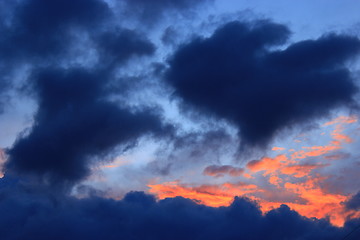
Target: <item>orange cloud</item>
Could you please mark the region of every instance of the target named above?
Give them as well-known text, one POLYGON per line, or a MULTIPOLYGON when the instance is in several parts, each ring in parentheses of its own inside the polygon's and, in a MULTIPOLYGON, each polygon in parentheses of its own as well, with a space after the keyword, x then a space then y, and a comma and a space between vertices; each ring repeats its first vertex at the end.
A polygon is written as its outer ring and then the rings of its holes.
POLYGON ((337 125, 335 129, 331 134, 334 140, 338 141, 339 142, 352 143, 353 141, 353 139, 348 136, 344 134, 342 134, 342 132, 344 129, 345 128, 341 125, 337 125))
POLYGON ((185 185, 181 185, 177 182, 170 182, 166 183, 153 185, 147 185, 150 189, 149 192, 156 195, 160 199, 168 198, 172 198, 177 196, 181 196, 186 198, 191 199, 198 203, 214 207, 226 206, 230 205, 233 200, 234 196, 241 196, 245 194, 253 192, 257 190, 257 186, 243 183, 231 184, 233 183, 226 183, 219 185, 202 185, 198 187, 190 187, 185 185))
POLYGON ((282 204, 285 204, 302 215, 311 218, 311 217, 322 218, 329 217, 331 223, 336 226, 342 226, 347 218, 352 218, 359 217, 360 213, 353 211, 346 210, 341 203, 347 200, 348 196, 330 193, 320 187, 319 182, 321 179, 314 178, 302 183, 285 183, 285 189, 298 195, 300 199, 305 199, 306 203, 288 202, 273 202, 263 198, 255 197, 255 193, 264 192, 264 190, 253 184, 239 183, 226 183, 218 185, 202 185, 197 187, 193 187, 186 185, 179 184, 179 182, 170 182, 159 184, 147 185, 150 189, 149 192, 155 195, 160 199, 171 198, 179 196, 190 199, 198 203, 213 207, 228 206, 231 204, 235 196, 245 196, 253 200, 257 201, 263 213, 278 207, 282 204))
POLYGON ((317 146, 307 147, 302 147, 308 151, 302 150, 293 152, 293 153, 291 156, 292 159, 303 159, 309 157, 315 157, 323 155, 336 150, 341 149, 341 146, 335 145, 331 145, 327 146, 317 146))
POLYGON ((221 177, 227 174, 228 175, 235 177, 241 176, 244 172, 244 169, 242 168, 238 168, 228 165, 212 165, 207 167, 206 167, 203 172, 204 175, 216 177, 221 177))
POLYGON ((347 218, 354 213, 345 209, 341 203, 347 200, 348 198, 347 196, 340 194, 333 194, 326 191, 326 189, 320 187, 319 181, 322 180, 318 178, 314 178, 302 183, 286 183, 285 188, 298 194, 302 198, 307 200, 308 202, 305 204, 288 203, 289 206, 304 216, 320 218, 329 217, 331 223, 336 226, 342 226, 347 218))
POLYGON ((315 157, 327 154, 328 153, 342 148, 341 144, 344 143, 351 143, 354 141, 350 137, 342 133, 343 132, 345 128, 344 127, 345 124, 349 124, 357 122, 357 118, 354 116, 347 117, 345 116, 341 116, 331 121, 324 124, 322 125, 325 126, 336 125, 334 130, 331 132, 332 140, 329 145, 325 146, 321 146, 303 147, 304 150, 295 151, 291 156, 292 159, 303 159, 309 157, 315 157))
POLYGON ((282 182, 282 179, 276 175, 273 175, 269 177, 269 183, 270 183, 278 187, 280 187, 280 183, 282 182))
POLYGON ((301 165, 294 165, 285 167, 281 169, 281 173, 288 175, 292 175, 297 178, 299 178, 307 176, 312 170, 323 167, 329 166, 329 164, 305 164, 301 165))
POLYGON ((0 178, 3 178, 4 176, 3 167, 4 162, 5 164, 6 158, 5 153, 3 149, 0 148, 0 178))
POLYGON ((354 123, 358 121, 357 117, 353 115, 354 116, 340 116, 333 120, 325 123, 325 124, 322 125, 324 126, 328 126, 336 124, 349 124, 354 123))
POLYGON ((286 148, 278 147, 274 147, 273 146, 272 151, 284 151, 285 149, 286 148))
MULTIPOLYGON (((335 160, 344 158, 348 156, 346 153, 340 153, 336 151, 342 149, 342 145, 352 143, 353 139, 343 133, 345 129, 345 125, 357 122, 357 118, 341 116, 324 124, 323 126, 334 126, 330 135, 331 137, 329 144, 322 146, 304 146, 300 150, 290 149, 286 154, 278 155, 275 157, 264 157, 258 160, 252 160, 246 164, 246 171, 241 168, 235 168, 228 165, 218 166, 214 165, 206 167, 203 172, 205 175, 217 177, 225 174, 242 177, 246 181, 257 184, 237 183, 225 183, 217 185, 208 185, 194 186, 182 184, 175 182, 149 185, 150 189, 149 192, 155 194, 160 199, 171 197, 180 196, 192 199, 199 203, 214 207, 225 206, 230 205, 235 196, 245 196, 253 200, 257 201, 261 209, 264 213, 281 205, 285 204, 305 217, 328 218, 333 225, 338 226, 342 226, 346 220, 351 218, 360 217, 360 211, 347 210, 342 203, 348 200, 349 196, 341 193, 333 193, 326 189, 324 182, 327 176, 321 176, 319 171, 315 172, 314 169, 325 168, 331 164, 309 163, 306 159, 310 157, 316 157, 323 156, 322 159, 335 160), (258 172, 263 176, 258 180, 259 177, 258 172), (268 182, 264 183, 264 177, 268 182)), ((287 149, 273 146, 272 151, 282 151, 287 149)))
POLYGON ((250 161, 247 165, 247 168, 251 170, 253 172, 265 171, 264 174, 264 175, 268 175, 273 172, 279 169, 283 166, 288 164, 288 158, 285 156, 287 155, 279 155, 274 158, 265 157, 259 160, 254 160, 250 161))

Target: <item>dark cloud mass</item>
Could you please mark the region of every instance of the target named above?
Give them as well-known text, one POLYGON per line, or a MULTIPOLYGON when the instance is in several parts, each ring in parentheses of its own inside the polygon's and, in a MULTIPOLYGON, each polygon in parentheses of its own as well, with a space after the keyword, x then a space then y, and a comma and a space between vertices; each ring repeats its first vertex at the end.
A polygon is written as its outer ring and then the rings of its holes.
POLYGON ((0 96, 15 84, 10 80, 22 65, 31 66, 41 64, 41 65, 58 64, 66 57, 71 55, 71 51, 78 46, 80 40, 79 36, 83 31, 90 35, 96 32, 111 16, 111 12, 106 3, 99 0, 56 0, 52 1, 38 0, 10 1, 1 1, 0 22, 0 96))
POLYGON ((359 210, 360 210, 360 192, 358 192, 358 193, 354 195, 346 202, 345 201, 345 205, 348 209, 359 210))
POLYGON ((107 5, 103 1, 95 0, 77 0, 73 1, 67 0, 56 0, 52 1, 38 0, 26 0, 21 2, 14 8, 11 19, 10 24, 2 29, 3 34, 0 37, 0 51, 2 56, 5 56, 7 61, 13 59, 25 61, 42 61, 46 58, 56 59, 59 55, 63 55, 73 44, 74 35, 74 31, 93 31, 101 26, 104 22, 110 16, 111 12, 107 5))
POLYGON ((126 14, 127 15, 135 16, 143 21, 144 24, 153 24, 159 21, 163 16, 170 15, 169 12, 172 14, 179 13, 185 13, 191 11, 200 6, 203 6, 209 3, 213 2, 213 0, 199 0, 195 1, 191 0, 150 0, 152 1, 144 0, 124 0, 124 6, 126 14))
POLYGON ((160 133, 163 129, 160 119, 153 109, 129 109, 121 106, 117 103, 107 101, 105 88, 106 76, 81 70, 46 70, 36 76, 34 88, 38 95, 39 106, 33 127, 28 134, 20 137, 8 152, 10 156, 7 166, 8 170, 16 170, 22 172, 31 172, 55 180, 65 180, 74 181, 82 179, 89 173, 89 160, 93 157, 104 157, 107 152, 119 144, 129 145, 144 133, 160 133))
POLYGON ((221 118, 227 119, 238 127, 243 143, 250 145, 262 145, 267 143, 279 130, 299 124, 327 114, 336 107, 349 105, 353 103, 353 97, 357 90, 346 63, 358 55, 360 48, 360 40, 354 37, 332 34, 326 35, 314 40, 307 40, 291 44, 283 50, 269 50, 274 47, 281 46, 288 40, 290 31, 285 26, 264 20, 250 23, 230 22, 221 27, 209 38, 198 38, 179 48, 169 62, 170 67, 166 77, 168 83, 174 87, 175 93, 188 103, 196 108, 221 118))
POLYGON ((33 125, 27 132, 20 135, 12 148, 8 150, 9 160, 6 165, 7 171, 34 175, 52 182, 75 182, 84 178, 90 173, 90 164, 98 158, 105 158, 108 153, 120 146, 124 149, 133 145, 141 135, 152 133, 159 134, 164 130, 159 111, 155 109, 138 107, 129 108, 120 103, 109 101, 109 96, 117 93, 108 88, 115 77, 111 73, 133 56, 150 56, 155 52, 155 46, 142 34, 111 24, 112 11, 103 0, 56 0, 52 1, 36 0, 25 0, 14 6, 9 23, 2 26, 4 34, 0 36, 0 50, 4 66, 11 66, 15 70, 22 64, 32 65, 31 78, 27 79, 31 94, 37 98, 38 106, 33 125), (95 47, 99 62, 91 70, 70 66, 64 68, 63 63, 68 64, 74 56, 74 49, 82 47, 83 38, 89 38, 89 47, 95 47))
POLYGON ((133 56, 152 55, 155 51, 155 46, 143 36, 131 30, 125 29, 119 29, 115 31, 106 32, 100 35, 97 42, 103 61, 107 63, 123 63, 131 57, 133 56))
MULTIPOLYGON (((178 197, 157 202, 153 196, 138 192, 128 193, 123 200, 119 201, 97 197, 91 197, 83 199, 78 199, 66 196, 44 195, 40 192, 35 192, 29 188, 20 190, 21 186, 12 181, 1 179, 0 206, 1 213, 0 222, 1 238, 14 240, 21 239, 90 239, 146 239, 151 240, 174 239, 200 239, 214 240, 222 239, 226 240, 237 239, 277 239, 304 239, 309 240, 316 239, 331 240, 340 239, 352 228, 339 229, 332 226, 325 220, 306 219, 284 205, 263 215, 256 204, 244 198, 236 198, 230 207, 214 208, 198 205, 190 200, 178 197)), ((355 234, 353 239, 360 235, 355 234)))

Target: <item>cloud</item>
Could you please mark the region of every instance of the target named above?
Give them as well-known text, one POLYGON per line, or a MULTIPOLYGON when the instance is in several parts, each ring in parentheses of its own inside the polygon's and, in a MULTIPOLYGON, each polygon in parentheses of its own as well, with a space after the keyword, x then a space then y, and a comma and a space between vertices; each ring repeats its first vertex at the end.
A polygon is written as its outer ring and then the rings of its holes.
POLYGON ((155 0, 151 1, 143 0, 123 0, 124 5, 122 6, 124 9, 125 15, 130 16, 134 16, 142 21, 143 25, 144 24, 150 25, 156 23, 163 17, 171 12, 172 14, 177 13, 183 14, 194 10, 194 8, 213 2, 213 0, 201 0, 197 1, 185 0, 178 0, 174 1, 170 0, 155 0))
POLYGON ((307 40, 293 43, 280 50, 270 50, 276 47, 283 47, 290 35, 290 31, 286 26, 265 20, 251 22, 230 22, 217 29, 213 35, 207 38, 197 38, 179 48, 169 61, 169 68, 165 78, 167 82, 173 87, 174 93, 186 103, 195 109, 216 117, 227 120, 237 126, 244 145, 257 146, 266 144, 281 130, 296 126, 326 115, 334 108, 354 104, 354 96, 357 90, 350 71, 347 67, 347 62, 355 58, 360 51, 360 42, 358 38, 350 36, 331 34, 325 35, 315 40, 307 40))
POLYGON ((100 0, 74 0, 76 1, 64 0, 45 1, 39 0, 31 0, 29 1, 21 1, 14 9, 11 19, 11 24, 2 29, 2 35, 0 39, 1 46, 0 51, 7 61, 12 59, 28 61, 30 60, 35 61, 39 60, 44 61, 44 58, 55 60, 57 56, 62 55, 71 49, 72 45, 76 36, 73 31, 77 31, 86 30, 91 32, 100 27, 103 22, 111 16, 111 12, 106 3, 100 0))
POLYGON ((274 147, 273 146, 272 151, 283 151, 286 149, 282 147, 274 147))
POLYGON ((21 77, 23 86, 11 86, 27 90, 15 92, 21 95, 27 94, 36 99, 39 106, 35 114, 33 126, 20 134, 12 147, 7 150, 9 157, 5 167, 8 173, 31 175, 53 183, 72 183, 82 180, 89 174, 90 166, 98 161, 105 161, 110 153, 124 150, 135 145, 138 138, 149 134, 158 136, 163 132, 167 132, 171 127, 165 129, 160 110, 155 107, 126 107, 124 102, 118 102, 109 99, 124 92, 120 85, 126 85, 127 79, 118 79, 115 72, 133 57, 153 56, 156 48, 144 35, 134 30, 127 29, 114 22, 114 12, 104 0, 56 0, 52 1, 31 0, 14 3, 6 2, 9 12, 1 18, 0 52, 3 57, 0 62, 4 72, 0 81, 9 81, 9 85, 16 83, 13 76, 22 66, 26 66, 28 72, 21 77))
POLYGON ((5 150, 4 152, 4 150, 0 148, 0 177, 1 179, 4 175, 3 166, 6 160, 5 150))
POLYGON ((94 159, 102 160, 111 151, 120 145, 125 149, 134 145, 138 138, 146 134, 160 134, 169 130, 164 127, 159 113, 156 109, 146 108, 127 108, 116 102, 112 102, 106 99, 107 95, 106 83, 108 79, 106 74, 86 71, 82 69, 46 69, 35 75, 33 89, 37 96, 39 104, 33 127, 18 137, 12 148, 8 150, 9 160, 6 165, 6 170, 25 174, 31 173, 53 182, 74 182, 82 179, 89 174, 89 168, 94 159))
POLYGON ((168 141, 157 150, 156 155, 156 160, 149 163, 146 170, 156 174, 164 176, 166 175, 171 176, 186 169, 191 170, 201 165, 202 169, 204 162, 209 163, 218 163, 223 159, 233 152, 231 144, 234 140, 230 134, 223 128, 210 127, 202 126, 202 130, 183 131, 180 129, 175 129, 178 131, 172 137, 171 141, 168 141))
POLYGON ((341 203, 345 201, 348 197, 344 195, 329 192, 327 189, 321 186, 323 183, 321 178, 310 177, 304 182, 293 182, 285 179, 281 179, 285 181, 276 184, 276 188, 262 184, 256 185, 257 181, 252 184, 241 182, 235 183, 227 182, 220 184, 205 185, 194 186, 190 184, 185 184, 178 182, 167 182, 159 184, 152 184, 148 185, 150 188, 149 192, 155 195, 160 199, 172 198, 178 196, 184 197, 192 200, 198 203, 213 207, 219 207, 231 205, 233 198, 237 196, 247 197, 258 202, 259 208, 264 214, 285 204, 293 210, 306 217, 310 218, 327 219, 333 226, 343 226, 350 219, 359 218, 360 214, 352 209, 346 209, 341 203))
POLYGON ((103 61, 110 63, 123 63, 131 57, 133 56, 152 55, 155 51, 155 46, 148 40, 140 34, 131 30, 125 29, 116 29, 118 30, 106 32, 100 35, 97 42, 99 49, 101 53, 100 55, 103 59, 103 61))
POLYGON ((246 166, 248 166, 246 167, 252 171, 252 172, 265 171, 264 175, 268 175, 273 172, 278 170, 287 165, 291 163, 288 158, 284 155, 279 155, 273 158, 265 157, 259 160, 253 160, 248 162, 246 166))
MULTIPOLYGON (((51 67, 57 68, 64 67, 78 66, 101 68, 108 68, 109 71, 135 56, 151 56, 155 51, 155 47, 143 34, 122 27, 120 23, 115 22, 114 12, 104 0, 56 0, 52 1, 32 0, 13 2, 7 1, 1 4, 7 9, 6 13, 0 12, 0 53, 2 57, 0 61, 0 83, 2 87, 0 95, 19 87, 14 85, 19 84, 14 80, 24 67, 30 73, 38 68, 51 67)), ((21 84, 27 81, 27 77, 22 75, 19 79, 24 79, 21 84)))
POLYGON ((206 175, 216 177, 221 177, 225 175, 229 175, 235 177, 240 176, 244 173, 244 169, 240 168, 237 168, 230 165, 210 165, 204 169, 203 174, 206 175))
POLYGON ((356 163, 342 161, 342 169, 337 177, 338 166, 336 161, 330 160, 336 158, 352 144, 357 140, 356 136, 357 120, 354 116, 349 117, 341 116, 332 121, 324 124, 322 128, 316 130, 306 136, 311 140, 313 136, 317 138, 326 129, 329 145, 309 147, 305 147, 299 144, 298 148, 308 150, 282 149, 281 154, 270 152, 270 156, 262 157, 248 162, 239 175, 233 178, 228 177, 232 169, 241 169, 230 165, 213 165, 209 166, 205 163, 197 168, 193 163, 190 173, 185 173, 179 178, 175 177, 163 179, 159 178, 149 182, 150 193, 155 194, 160 200, 169 197, 182 196, 212 207, 229 206, 234 196, 244 196, 257 201, 263 214, 274 208, 278 208, 281 204, 285 204, 300 214, 309 218, 327 218, 334 226, 343 226, 346 220, 360 217, 360 212, 355 209, 346 208, 343 202, 348 202, 350 198, 349 193, 355 190, 357 185, 351 184, 356 178, 356 163), (200 174, 213 176, 218 179, 203 178, 203 180, 194 181, 194 176, 199 176, 200 174), (336 149, 328 149, 337 138, 338 144, 336 149), (354 139, 353 143, 345 140, 349 138, 354 139), (338 140, 338 135, 347 136, 338 140), (331 158, 324 158, 330 154, 331 158))
POLYGON ((208 184, 197 186, 193 186, 186 184, 182 184, 176 181, 174 182, 168 182, 160 184, 149 184, 148 187, 150 188, 149 192, 156 195, 160 199, 173 198, 179 196, 187 198, 192 200, 198 203, 213 207, 229 206, 233 200, 234 196, 240 196, 258 191, 257 185, 242 183, 244 182, 232 183, 227 182, 220 185, 212 185, 208 184))
POLYGON ((351 228, 336 228, 332 226, 325 220, 319 220, 309 219, 301 216, 284 205, 263 215, 254 201, 244 198, 236 197, 229 207, 214 208, 196 204, 191 200, 178 197, 155 201, 155 197, 139 192, 130 192, 121 200, 106 199, 94 196, 81 199, 60 195, 48 195, 41 191, 22 186, 13 179, 0 179, 0 202, 0 228, 2 235, 2 239, 90 239, 155 239, 159 240, 166 239, 253 239, 341 239, 351 228))
POLYGON ((316 169, 328 166, 330 164, 302 164, 300 165, 294 165, 285 167, 282 169, 281 170, 282 173, 288 175, 292 175, 299 178, 306 176, 312 171, 315 169, 316 169))
MULTIPOLYGON (((111 12, 106 3, 100 0, 64 0, 44 1, 40 0, 10 1, 6 0, 1 2, 0 21, 0 53, 2 57, 0 60, 0 80, 1 88, 0 93, 6 96, 8 91, 14 88, 15 81, 14 80, 16 74, 19 74, 21 67, 25 66, 28 68, 35 65, 40 65, 58 64, 71 55, 71 60, 75 59, 73 51, 78 49, 85 39, 81 39, 81 33, 86 32, 90 35, 99 29, 111 16, 111 12)), ((2 105, 5 105, 10 99, 1 98, 2 105)))
POLYGON ((358 192, 358 193, 354 195, 349 199, 345 202, 345 206, 349 209, 356 210, 360 210, 360 192, 358 192))

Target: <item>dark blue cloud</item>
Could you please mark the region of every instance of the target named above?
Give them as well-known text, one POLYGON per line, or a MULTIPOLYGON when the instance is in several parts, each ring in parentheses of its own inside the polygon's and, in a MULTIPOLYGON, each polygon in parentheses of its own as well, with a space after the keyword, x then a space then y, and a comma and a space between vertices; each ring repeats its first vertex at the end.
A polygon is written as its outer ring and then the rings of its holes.
POLYGON ((124 6, 123 4, 125 15, 134 16, 142 21, 143 25, 144 24, 150 25, 156 23, 163 17, 167 15, 171 16, 169 13, 173 14, 178 13, 184 14, 193 11, 199 7, 213 2, 213 0, 200 0, 196 1, 188 0, 154 0, 150 1, 146 0, 123 0, 124 6))
POLYGON ((134 31, 126 29, 116 29, 118 30, 105 32, 98 36, 97 41, 98 49, 103 63, 114 64, 116 63, 119 64, 123 63, 130 58, 134 56, 151 55, 155 52, 155 47, 150 41, 140 34, 134 31))
POLYGON ((331 110, 340 106, 348 106, 354 103, 353 98, 357 90, 350 71, 347 67, 346 63, 358 55, 360 48, 360 40, 355 37, 332 34, 326 35, 314 40, 301 41, 290 45, 282 50, 269 50, 272 48, 282 46, 289 37, 290 31, 286 26, 264 20, 249 23, 231 22, 221 27, 209 38, 197 38, 177 50, 169 62, 170 67, 166 75, 167 82, 174 87, 175 94, 181 97, 185 102, 197 109, 209 114, 228 120, 238 127, 240 136, 245 145, 264 145, 280 130, 298 125, 325 115, 331 110))
POLYGON ((16 2, 6 1, 1 5, 7 11, 0 11, 0 82, 0 94, 12 87, 13 74, 24 65, 28 66, 32 70, 40 67, 49 66, 56 67, 60 64, 67 65, 83 54, 81 50, 87 46, 88 50, 94 52, 93 57, 100 62, 96 66, 110 69, 124 63, 130 58, 134 56, 152 55, 155 50, 155 46, 143 35, 133 30, 124 29, 119 26, 115 26, 113 12, 103 0, 56 0, 52 1, 38 0, 25 0, 16 2))
POLYGON ((99 28, 110 16, 111 12, 107 5, 102 0, 77 0, 73 1, 67 0, 56 0, 52 1, 36 0, 26 0, 20 2, 14 9, 11 18, 6 20, 11 23, 2 29, 2 34, 0 37, 0 51, 2 56, 8 61, 15 59, 14 61, 44 61, 45 58, 55 59, 69 50, 74 43, 74 31, 88 31, 92 32, 99 28))
POLYGON ((100 0, 56 0, 52 1, 38 0, 10 1, 6 0, 1 2, 0 22, 0 94, 5 92, 13 87, 13 81, 14 75, 23 64, 30 66, 40 64, 48 65, 53 63, 58 64, 64 57, 68 56, 79 40, 79 36, 74 33, 85 32, 92 34, 97 30, 111 17, 111 12, 106 3, 100 0))
POLYGON ((360 210, 360 192, 358 192, 358 193, 352 196, 349 200, 345 202, 345 206, 349 209, 356 210, 360 210))
POLYGON ((133 145, 140 136, 151 133, 159 135, 168 130, 163 126, 159 112, 155 109, 145 108, 128 108, 116 102, 112 102, 107 99, 107 87, 108 75, 101 73, 91 72, 79 69, 66 70, 52 69, 47 69, 35 75, 33 80, 34 82, 32 90, 36 93, 39 105, 34 121, 33 127, 19 137, 13 146, 8 152, 9 159, 6 165, 6 171, 13 171, 25 174, 31 173, 50 181, 60 182, 77 181, 88 175, 91 162, 98 158, 105 158, 109 152, 119 145, 125 149, 133 145))
POLYGON ((8 150, 9 160, 6 165, 6 171, 14 173, 32 175, 47 181, 61 183, 77 182, 89 174, 89 166, 98 159, 104 158, 115 149, 121 151, 135 144, 139 137, 150 134, 158 135, 170 129, 164 129, 159 110, 154 108, 126 107, 121 103, 110 101, 110 96, 123 93, 116 85, 127 85, 113 76, 114 70, 134 56, 151 56, 155 51, 155 46, 143 35, 135 31, 115 26, 113 12, 103 0, 24 0, 10 6, 8 16, 2 18, 0 41, 0 53, 2 57, 0 64, 10 72, 23 64, 30 66, 31 77, 26 81, 28 93, 37 99, 39 106, 34 118, 34 125, 24 133, 20 134, 13 146, 8 150), (91 68, 81 69, 78 64, 74 68, 71 63, 77 48, 83 43, 84 37, 88 40, 90 50, 94 50, 98 63, 91 68))
MULTIPOLYGON (((179 197, 156 202, 153 196, 138 192, 128 193, 123 200, 119 201, 97 197, 78 199, 72 197, 53 194, 48 195, 30 188, 22 187, 18 184, 18 188, 14 188, 14 183, 6 183, 7 179, 1 179, 0 200, 0 222, 1 238, 5 240, 26 239, 110 239, 146 239, 150 240, 175 239, 219 240, 244 239, 277 239, 311 239, 337 240, 344 236, 351 230, 354 223, 350 221, 348 228, 341 229, 332 226, 325 220, 309 219, 301 216, 284 205, 262 216, 257 204, 245 198, 236 198, 230 207, 213 208, 202 205, 198 205, 190 200, 179 197)), ((358 235, 354 234, 352 239, 357 239, 358 235)))

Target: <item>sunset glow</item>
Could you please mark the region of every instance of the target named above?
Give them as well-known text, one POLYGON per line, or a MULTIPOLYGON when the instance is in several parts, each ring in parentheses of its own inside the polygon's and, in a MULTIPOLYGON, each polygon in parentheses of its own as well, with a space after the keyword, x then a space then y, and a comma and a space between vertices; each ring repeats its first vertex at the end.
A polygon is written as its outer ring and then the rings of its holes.
POLYGON ((348 0, 298 1, 274 0, 0 0, 0 240, 120 240, 360 240, 360 30, 359 17, 360 1, 348 0))
MULTIPOLYGON (((323 127, 333 126, 333 129, 330 134, 329 144, 324 146, 301 146, 300 150, 294 149, 287 154, 283 154, 272 157, 264 157, 259 160, 253 160, 247 163, 244 173, 239 175, 231 174, 231 169, 236 168, 229 166, 219 168, 209 167, 204 170, 204 174, 210 176, 217 176, 217 174, 228 174, 239 179, 244 182, 236 183, 226 182, 222 184, 215 184, 194 186, 190 184, 183 184, 179 181, 148 185, 150 193, 154 194, 160 199, 169 198, 179 196, 191 199, 202 204, 215 207, 224 206, 228 206, 232 203, 234 196, 245 196, 253 200, 257 201, 264 213, 281 205, 285 204, 298 212, 302 215, 311 218, 329 218, 331 223, 337 226, 342 226, 347 219, 359 217, 359 213, 355 211, 346 209, 343 203, 348 200, 350 196, 346 194, 335 193, 326 188, 325 180, 329 177, 326 174, 315 170, 325 170, 331 166, 331 160, 341 158, 341 155, 337 155, 337 151, 343 148, 344 144, 350 144, 354 142, 352 138, 344 133, 348 125, 357 123, 357 119, 353 116, 349 117, 342 116, 324 124, 323 127), (268 183, 274 186, 280 194, 278 197, 289 195, 294 196, 292 201, 274 201, 272 191, 267 185, 256 180, 261 177, 266 179, 268 183), (316 162, 309 163, 310 158, 321 157, 316 159, 316 162)), ((277 151, 286 149, 274 147, 272 150, 277 151)))

